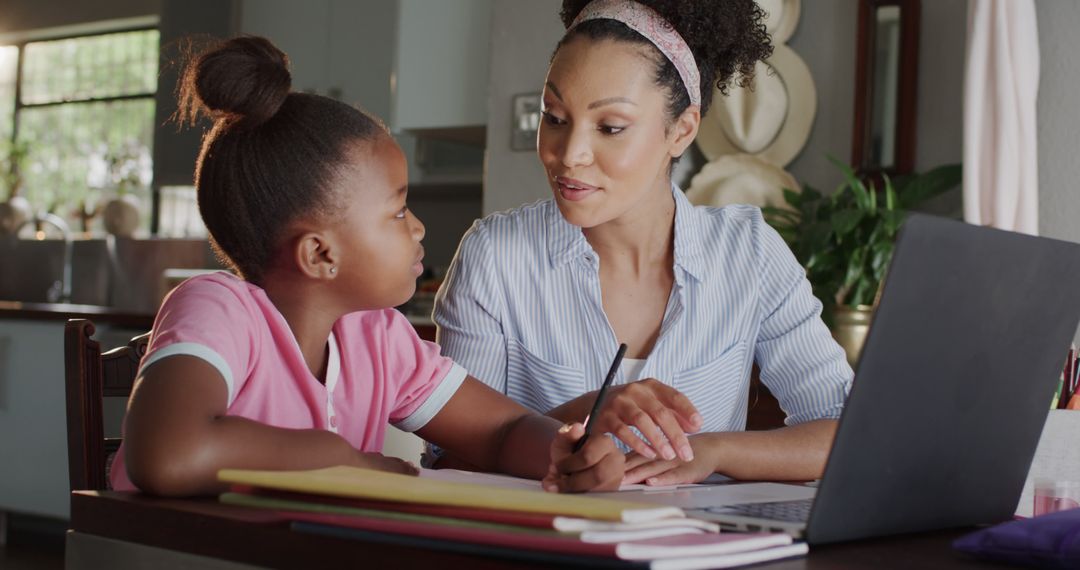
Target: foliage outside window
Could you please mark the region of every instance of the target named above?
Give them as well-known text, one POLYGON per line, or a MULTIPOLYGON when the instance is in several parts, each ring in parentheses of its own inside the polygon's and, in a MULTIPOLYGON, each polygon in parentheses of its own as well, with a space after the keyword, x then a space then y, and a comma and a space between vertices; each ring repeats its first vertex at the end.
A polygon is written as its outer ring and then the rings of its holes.
POLYGON ((29 146, 21 192, 36 210, 53 212, 70 221, 74 229, 98 231, 101 222, 89 222, 89 218, 106 201, 120 193, 135 193, 143 204, 143 228, 149 228, 151 162, 158 65, 158 30, 147 29, 29 42, 0 48, 0 135, 29 146), (22 52, 21 67, 17 63, 19 48, 22 52))

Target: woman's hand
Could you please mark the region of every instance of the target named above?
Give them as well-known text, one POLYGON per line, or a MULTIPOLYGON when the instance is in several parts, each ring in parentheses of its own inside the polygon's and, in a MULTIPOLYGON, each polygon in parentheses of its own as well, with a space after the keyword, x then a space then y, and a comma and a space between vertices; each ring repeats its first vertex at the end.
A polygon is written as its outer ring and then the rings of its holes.
POLYGON ((692 461, 695 454, 686 434, 695 432, 701 428, 703 420, 691 401, 679 391, 654 379, 650 378, 611 388, 593 427, 595 433, 612 433, 639 455, 651 460, 659 457, 670 461, 677 457, 684 461, 692 461), (633 431, 632 426, 638 429, 644 439, 633 431))
POLYGON ((688 439, 694 450, 694 459, 690 461, 657 459, 647 458, 635 452, 626 455, 626 471, 622 484, 644 483, 651 486, 664 486, 699 482, 716 472, 719 464, 719 444, 711 434, 699 434, 688 439))
POLYGON ((551 492, 613 491, 618 489, 623 478, 626 459, 610 438, 601 436, 590 437, 579 451, 573 452, 574 445, 585 434, 582 423, 566 424, 559 430, 551 445, 551 462, 548 473, 541 482, 545 490, 551 492))
POLYGON ((394 457, 385 456, 379 453, 357 452, 351 466, 414 476, 419 475, 419 469, 411 462, 394 457))

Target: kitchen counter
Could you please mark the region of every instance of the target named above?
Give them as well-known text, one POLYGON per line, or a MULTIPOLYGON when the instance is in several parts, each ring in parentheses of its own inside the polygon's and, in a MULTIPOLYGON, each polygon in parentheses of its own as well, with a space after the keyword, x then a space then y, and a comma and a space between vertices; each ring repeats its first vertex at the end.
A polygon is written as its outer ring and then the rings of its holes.
POLYGON ((13 301, 0 301, 0 319, 10 319, 44 321, 65 321, 72 318, 86 318, 97 324, 108 324, 124 328, 150 330, 154 320, 154 314, 105 306, 63 303, 33 303, 13 301))

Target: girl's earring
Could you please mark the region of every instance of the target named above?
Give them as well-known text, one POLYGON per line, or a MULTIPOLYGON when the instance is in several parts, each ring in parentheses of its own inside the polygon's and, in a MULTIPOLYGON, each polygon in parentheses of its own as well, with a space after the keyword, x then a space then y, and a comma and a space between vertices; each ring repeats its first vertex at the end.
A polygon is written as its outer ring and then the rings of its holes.
POLYGON ((329 270, 330 274, 336 274, 337 269, 336 266, 331 266, 329 270))

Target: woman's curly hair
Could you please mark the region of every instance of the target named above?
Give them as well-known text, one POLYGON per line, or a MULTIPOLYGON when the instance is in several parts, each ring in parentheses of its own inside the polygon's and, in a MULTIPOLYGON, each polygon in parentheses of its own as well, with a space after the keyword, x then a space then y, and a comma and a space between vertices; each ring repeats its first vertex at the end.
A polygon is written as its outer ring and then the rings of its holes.
MULTIPOLYGON (((674 27, 690 47, 700 72, 701 112, 704 117, 711 103, 714 84, 725 95, 730 85, 746 86, 751 82, 756 62, 771 56, 772 46, 763 21, 766 15, 754 0, 637 0, 658 13, 674 27)), ((619 22, 601 19, 584 22, 567 33, 559 43, 560 47, 572 38, 581 35, 596 39, 612 39, 650 45, 655 54, 657 84, 668 87, 670 92, 668 111, 671 118, 678 117, 689 105, 689 97, 675 68, 648 40, 619 22)), ((567 29, 590 0, 564 0, 559 14, 567 29)))

